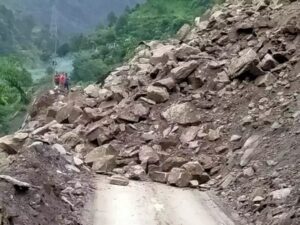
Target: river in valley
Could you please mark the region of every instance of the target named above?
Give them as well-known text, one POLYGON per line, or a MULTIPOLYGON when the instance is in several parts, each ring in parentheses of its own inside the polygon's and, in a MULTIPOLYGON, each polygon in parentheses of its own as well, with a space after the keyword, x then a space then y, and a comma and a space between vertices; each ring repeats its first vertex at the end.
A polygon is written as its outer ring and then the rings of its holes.
MULTIPOLYGON (((56 58, 55 60, 57 64, 55 69, 56 69, 57 72, 65 72, 69 74, 71 74, 73 70, 73 57, 71 56, 65 56, 67 57, 60 58, 56 58)), ((45 64, 41 64, 36 67, 37 68, 28 69, 28 70, 32 75, 33 80, 36 81, 44 77, 47 73, 47 69, 50 65, 45 64)))

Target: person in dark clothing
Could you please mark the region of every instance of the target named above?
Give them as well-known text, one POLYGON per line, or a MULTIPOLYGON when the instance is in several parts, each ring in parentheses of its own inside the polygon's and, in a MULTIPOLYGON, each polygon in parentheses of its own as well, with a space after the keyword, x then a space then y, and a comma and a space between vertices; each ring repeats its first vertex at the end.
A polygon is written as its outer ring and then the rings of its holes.
POLYGON ((69 77, 67 73, 65 73, 65 80, 64 87, 68 92, 69 90, 69 84, 70 80, 69 82, 69 77))

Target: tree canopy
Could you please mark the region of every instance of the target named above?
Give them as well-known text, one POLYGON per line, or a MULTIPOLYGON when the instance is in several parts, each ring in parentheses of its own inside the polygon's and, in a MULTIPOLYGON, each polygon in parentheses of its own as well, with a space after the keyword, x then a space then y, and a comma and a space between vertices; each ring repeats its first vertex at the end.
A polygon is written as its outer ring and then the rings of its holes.
POLYGON ((7 122, 9 121, 9 117, 23 104, 29 104, 29 97, 27 93, 28 89, 32 86, 32 79, 30 73, 25 69, 20 61, 13 57, 0 57, 0 127, 1 131, 7 131, 7 122))
POLYGON ((120 64, 125 60, 132 56, 133 51, 139 42, 144 41, 158 39, 165 39, 174 35, 183 24, 192 22, 196 16, 199 16, 215 3, 216 0, 148 0, 145 4, 138 5, 133 9, 127 9, 124 14, 117 18, 113 13, 109 14, 107 19, 109 23, 107 27, 101 26, 92 34, 88 36, 79 35, 71 41, 71 50, 78 53, 77 58, 74 62, 74 69, 73 79, 79 81, 85 81, 88 79, 96 80, 98 76, 102 78, 106 73, 108 69, 112 68, 120 64), (88 71, 93 71, 92 77, 88 71))

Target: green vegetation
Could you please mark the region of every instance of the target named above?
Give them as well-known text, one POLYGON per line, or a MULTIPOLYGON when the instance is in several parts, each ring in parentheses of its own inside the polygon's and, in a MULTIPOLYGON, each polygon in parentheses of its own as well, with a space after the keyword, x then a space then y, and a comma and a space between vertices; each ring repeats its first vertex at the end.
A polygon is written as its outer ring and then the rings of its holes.
POLYGON ((0 55, 17 54, 18 56, 22 56, 27 57, 27 54, 32 55, 31 53, 33 52, 38 55, 42 56, 47 52, 49 52, 50 48, 53 44, 49 36, 48 31, 44 28, 35 23, 34 19, 30 16, 24 16, 16 15, 13 11, 8 9, 4 6, 0 4, 0 55))
POLYGON ((12 118, 20 109, 24 108, 25 105, 29 103, 30 97, 28 93, 32 85, 32 81, 30 73, 28 73, 21 62, 17 59, 13 57, 0 57, 0 133, 4 133, 9 130, 8 123, 12 118))
POLYGON ((30 98, 29 91, 33 89, 33 82, 30 73, 25 69, 24 64, 28 68, 32 67, 42 59, 46 62, 50 59, 51 53, 51 48, 53 45, 53 40, 51 40, 48 30, 36 23, 33 17, 21 15, 20 11, 17 13, 0 4, 0 135, 9 131, 12 119, 21 111, 26 109, 26 105, 30 104, 30 98))
POLYGON ((133 51, 139 42, 146 40, 163 39, 173 36, 184 23, 191 23, 195 17, 200 15, 215 3, 215 0, 149 0, 144 4, 138 5, 133 10, 127 9, 125 13, 118 18, 112 13, 109 14, 107 20, 109 26, 105 27, 100 25, 94 34, 87 37, 81 35, 73 39, 70 47, 71 51, 78 53, 74 64, 73 80, 82 81, 99 80, 103 80, 108 71, 120 64, 126 59, 132 56, 133 51))

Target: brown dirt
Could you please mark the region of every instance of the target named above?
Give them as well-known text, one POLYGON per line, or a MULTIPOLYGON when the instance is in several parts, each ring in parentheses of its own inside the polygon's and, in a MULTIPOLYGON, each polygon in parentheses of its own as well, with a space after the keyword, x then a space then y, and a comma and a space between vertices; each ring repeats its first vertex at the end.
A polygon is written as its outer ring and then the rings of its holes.
MULTIPOLYGON (((36 141, 35 137, 26 140, 23 146, 23 149, 21 145, 18 154, 8 156, 10 163, 8 167, 1 171, 1 174, 10 176, 18 180, 29 183, 34 186, 38 186, 40 188, 31 188, 27 191, 23 191, 11 184, 0 180, 0 225, 43 225, 47 224, 52 225, 81 225, 81 214, 86 200, 92 192, 92 176, 88 170, 82 169, 80 173, 67 170, 66 166, 69 162, 71 156, 63 156, 52 149, 48 142, 44 142, 42 147, 34 149, 26 147, 32 142, 36 141), (68 203, 62 199, 67 199, 68 203)), ((32 108, 30 121, 34 118, 43 118, 48 106, 52 105, 58 95, 51 96, 45 92, 41 97, 36 100, 32 108)), ((41 126, 46 122, 41 120, 39 126, 41 126)))
POLYGON ((24 150, 19 155, 15 156, 9 168, 1 172, 2 174, 9 175, 17 179, 41 188, 32 188, 27 191, 21 191, 17 189, 11 184, 4 182, 0 182, 0 205, 2 220, 0 219, 2 225, 42 225, 46 224, 53 225, 63 224, 80 225, 81 211, 84 205, 86 197, 91 193, 91 188, 88 184, 91 177, 88 172, 84 172, 77 174, 66 170, 65 165, 67 164, 66 160, 57 153, 52 150, 44 143, 44 147, 38 151, 24 150), (72 207, 62 200, 63 195, 74 205, 72 207))

